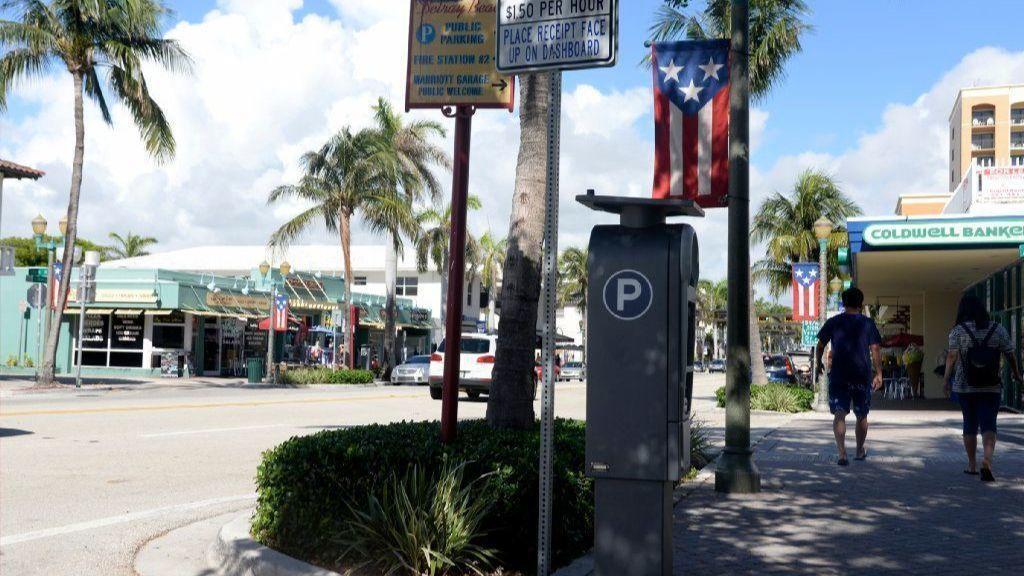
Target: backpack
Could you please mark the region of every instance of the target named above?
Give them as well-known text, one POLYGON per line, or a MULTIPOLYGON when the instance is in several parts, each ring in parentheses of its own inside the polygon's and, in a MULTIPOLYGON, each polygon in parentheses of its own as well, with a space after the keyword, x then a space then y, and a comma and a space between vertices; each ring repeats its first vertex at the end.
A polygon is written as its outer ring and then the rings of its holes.
POLYGON ((965 376, 967 385, 971 387, 987 387, 995 385, 999 382, 1000 353, 998 349, 989 347, 988 344, 998 325, 993 322, 983 340, 979 342, 973 332, 965 324, 961 325, 972 341, 972 345, 967 351, 964 357, 965 376))

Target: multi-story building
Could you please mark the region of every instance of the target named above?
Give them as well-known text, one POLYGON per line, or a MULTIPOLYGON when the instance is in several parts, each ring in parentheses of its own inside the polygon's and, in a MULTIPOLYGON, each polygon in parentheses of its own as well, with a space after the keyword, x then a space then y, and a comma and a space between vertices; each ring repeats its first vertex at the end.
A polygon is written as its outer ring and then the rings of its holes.
POLYGON ((963 180, 972 164, 976 163, 980 167, 1011 166, 1024 166, 1024 84, 1006 86, 965 88, 960 90, 949 118, 950 138, 950 174, 947 188, 953 193, 963 180))

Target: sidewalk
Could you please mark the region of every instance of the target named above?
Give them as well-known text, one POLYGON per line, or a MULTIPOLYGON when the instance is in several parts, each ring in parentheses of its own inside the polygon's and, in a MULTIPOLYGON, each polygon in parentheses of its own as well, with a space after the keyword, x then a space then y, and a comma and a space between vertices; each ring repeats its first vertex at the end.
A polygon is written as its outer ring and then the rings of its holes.
MULTIPOLYGON (((1000 436, 994 466, 997 482, 988 486, 961 472, 965 465, 960 433, 960 414, 946 402, 933 402, 927 406, 946 410, 873 410, 868 441, 869 460, 838 468, 830 416, 816 415, 797 418, 777 429, 757 446, 756 461, 762 473, 763 494, 752 496, 725 496, 714 492, 713 474, 676 505, 674 529, 674 574, 843 574, 857 572, 876 574, 1018 574, 1024 557, 1024 416, 1000 414, 1000 436)), ((848 451, 853 455, 852 419, 848 439, 848 451)))

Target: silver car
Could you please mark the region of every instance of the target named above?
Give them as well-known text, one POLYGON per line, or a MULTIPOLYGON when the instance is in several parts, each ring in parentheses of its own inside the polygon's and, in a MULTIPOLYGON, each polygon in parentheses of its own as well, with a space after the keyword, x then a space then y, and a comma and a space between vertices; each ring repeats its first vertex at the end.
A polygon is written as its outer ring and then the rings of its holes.
POLYGON ((566 362, 561 368, 559 376, 559 380, 564 381, 582 380, 583 376, 583 364, 580 362, 566 362))
POLYGON ((430 355, 420 355, 411 357, 404 363, 398 366, 392 371, 391 380, 392 384, 408 384, 425 385, 429 382, 430 360, 430 355))

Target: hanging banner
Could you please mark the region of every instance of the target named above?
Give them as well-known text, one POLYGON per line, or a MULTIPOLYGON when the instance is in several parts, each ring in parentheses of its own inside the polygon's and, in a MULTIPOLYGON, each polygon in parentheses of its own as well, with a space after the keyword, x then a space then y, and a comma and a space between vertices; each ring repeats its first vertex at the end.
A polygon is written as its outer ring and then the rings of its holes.
POLYGON ((406 110, 417 108, 440 108, 460 105, 481 108, 503 108, 512 111, 514 102, 514 78, 499 74, 494 65, 497 0, 411 0, 406 97, 406 110))
POLYGON ((272 329, 276 332, 285 332, 288 330, 289 300, 287 296, 283 294, 278 294, 275 299, 275 303, 271 320, 272 329))
POLYGON ((618 27, 618 2, 614 0, 501 0, 498 13, 497 68, 500 72, 515 73, 578 69, 614 66, 616 62, 618 27))
POLYGON ((693 200, 703 208, 726 207, 729 184, 729 125, 730 77, 728 40, 712 40, 660 43, 652 46, 652 63, 655 107, 655 171, 652 198, 693 200))

